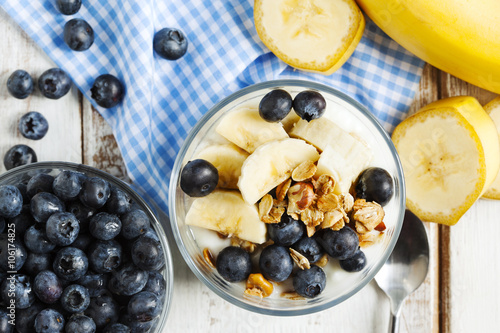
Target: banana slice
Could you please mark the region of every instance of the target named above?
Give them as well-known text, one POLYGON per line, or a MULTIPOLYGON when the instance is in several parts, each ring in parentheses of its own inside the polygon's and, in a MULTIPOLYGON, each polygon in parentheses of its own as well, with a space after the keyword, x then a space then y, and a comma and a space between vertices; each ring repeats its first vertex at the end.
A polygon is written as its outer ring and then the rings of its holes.
POLYGON ((371 160, 371 156, 367 155, 363 145, 352 145, 349 153, 345 155, 341 154, 332 147, 328 145, 323 152, 322 152, 318 161, 316 175, 319 176, 323 174, 327 174, 331 176, 335 179, 335 188, 334 190, 336 194, 345 193, 349 191, 353 182, 358 176, 369 164, 371 160))
POLYGON ((494 123, 475 98, 466 96, 461 96, 444 99, 430 104, 398 125, 393 133, 392 138, 399 154, 405 174, 407 201, 407 207, 424 221, 436 222, 448 225, 455 225, 460 218, 473 204, 493 181, 498 173, 500 158, 498 134, 494 123))
POLYGON ((241 173, 241 168, 244 162, 249 155, 248 153, 233 144, 225 144, 221 145, 214 145, 204 148, 197 156, 197 158, 204 159, 210 162, 217 168, 219 175, 218 187, 229 189, 238 189, 237 185, 238 179, 241 173))
POLYGON ((304 161, 309 161, 316 162, 319 157, 317 150, 312 146, 301 140, 289 138, 281 140, 270 142, 263 145, 258 148, 247 158, 242 167, 241 174, 238 183, 238 187, 245 201, 250 204, 254 204, 268 192, 288 178, 289 178, 294 168, 304 161))
POLYGON ((289 65, 299 69, 329 75, 341 67, 346 60, 351 56, 362 36, 365 25, 364 17, 354 0, 254 0, 254 21, 258 35, 265 45, 279 58, 289 65))
MULTIPOLYGON (((500 133, 500 97, 497 97, 486 105, 484 107, 485 111, 489 114, 495 124, 498 133, 500 133)), ((500 200, 500 173, 499 173, 489 188, 485 192, 483 195, 484 198, 500 200)))
POLYGON ((260 220, 258 212, 257 206, 246 203, 237 191, 232 191, 216 190, 207 196, 195 199, 190 207, 185 219, 187 225, 195 226, 217 231, 228 236, 235 236, 243 240, 249 241, 253 243, 261 244, 266 241, 266 225, 260 220))
POLYGON ((270 123, 261 118, 257 108, 242 108, 228 113, 225 115, 217 127, 216 132, 249 153, 253 153, 259 146, 267 142, 287 138, 288 136, 281 123, 270 123))

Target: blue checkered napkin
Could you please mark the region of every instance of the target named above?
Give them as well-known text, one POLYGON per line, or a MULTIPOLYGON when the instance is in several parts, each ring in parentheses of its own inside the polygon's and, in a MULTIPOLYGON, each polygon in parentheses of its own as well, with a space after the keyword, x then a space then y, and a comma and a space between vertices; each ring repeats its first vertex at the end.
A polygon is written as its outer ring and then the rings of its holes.
POLYGON ((167 196, 170 173, 177 153, 188 132, 199 118, 218 101, 232 92, 247 85, 266 80, 285 78, 302 78, 321 82, 334 87, 354 97, 376 115, 388 131, 404 118, 420 79, 423 62, 411 55, 389 38, 369 21, 364 36, 354 54, 340 70, 328 77, 294 70, 277 59, 260 41, 253 26, 253 0, 204 1, 200 0, 85 0, 80 11, 71 17, 61 15, 56 9, 54 0, 37 1, 27 0, 0 0, 1 5, 59 66, 68 72, 79 89, 90 99, 90 86, 99 74, 110 73, 120 78, 126 84, 126 97, 122 105, 108 110, 96 107, 113 128, 131 179, 163 208, 167 211, 167 196), (167 61, 156 56, 152 49, 153 33, 164 27, 179 27, 185 32, 190 43, 187 54, 177 61, 167 61), (75 52, 67 47, 62 39, 63 25, 73 17, 83 18, 94 28, 96 39, 89 51, 75 52))

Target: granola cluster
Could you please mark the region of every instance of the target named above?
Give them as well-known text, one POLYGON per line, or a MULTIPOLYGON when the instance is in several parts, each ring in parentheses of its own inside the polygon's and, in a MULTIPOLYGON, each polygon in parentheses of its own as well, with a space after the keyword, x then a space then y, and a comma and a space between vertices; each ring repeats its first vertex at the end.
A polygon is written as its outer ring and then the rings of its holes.
POLYGON ((375 202, 368 202, 363 199, 356 199, 349 193, 336 194, 336 181, 332 176, 325 174, 314 179, 317 167, 313 162, 306 161, 295 168, 290 177, 275 188, 275 198, 270 194, 266 194, 259 203, 259 216, 264 223, 279 223, 283 214, 287 214, 296 220, 300 220, 305 224, 308 237, 312 236, 319 230, 329 228, 333 230, 339 230, 347 225, 357 232, 360 239, 360 246, 365 247, 376 243, 383 235, 385 228, 383 221, 385 213, 381 205, 375 202))

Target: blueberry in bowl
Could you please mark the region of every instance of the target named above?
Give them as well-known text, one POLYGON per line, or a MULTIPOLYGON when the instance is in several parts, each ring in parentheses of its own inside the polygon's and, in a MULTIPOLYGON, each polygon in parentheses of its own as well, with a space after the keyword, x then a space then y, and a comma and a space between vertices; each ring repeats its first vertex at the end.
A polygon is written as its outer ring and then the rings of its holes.
POLYGON ((6 224, 0 235, 0 273, 15 270, 19 272, 8 286, 0 285, 0 294, 15 284, 15 293, 7 293, 1 297, 5 301, 15 297, 20 317, 25 321, 19 328, 20 332, 30 332, 37 328, 40 332, 87 331, 122 331, 161 332, 165 326, 172 295, 173 271, 169 248, 162 226, 149 206, 129 185, 101 171, 87 166, 62 162, 42 162, 25 165, 0 175, 0 220, 6 224), (15 251, 7 251, 8 243, 15 245, 15 251), (122 218, 125 222, 126 232, 122 232, 122 218), (7 258, 8 253, 13 260, 7 258))

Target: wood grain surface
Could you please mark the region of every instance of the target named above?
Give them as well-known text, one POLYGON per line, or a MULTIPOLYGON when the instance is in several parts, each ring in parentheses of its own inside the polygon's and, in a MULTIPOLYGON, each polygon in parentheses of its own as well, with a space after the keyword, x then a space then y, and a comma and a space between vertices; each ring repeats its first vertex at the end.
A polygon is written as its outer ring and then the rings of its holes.
MULTIPOLYGON (((500 232, 500 202, 480 200, 467 213, 456 226, 448 227, 426 223, 431 249, 430 272, 424 284, 407 299, 402 312, 400 332, 497 332, 500 320, 500 290, 497 286, 500 269, 500 247, 496 245, 497 236, 500 232)), ((54 66, 51 61, 7 15, 4 11, 0 9, 0 119, 0 157, 13 145, 21 143, 30 145, 36 151, 40 161, 59 160, 78 162, 97 167, 123 179, 127 179, 126 170, 111 129, 75 88, 67 96, 55 101, 44 98, 37 92, 26 100, 18 100, 10 96, 6 89, 7 78, 15 69, 25 69, 36 78, 45 70, 54 66), (27 111, 39 111, 47 117, 50 127, 46 137, 38 141, 27 140, 20 135, 17 129, 18 119, 27 111)), ((217 296, 198 280, 184 262, 173 242, 172 245, 175 279, 173 301, 166 332, 319 332, 386 332, 388 328, 389 312, 389 301, 373 281, 357 294, 339 305, 315 314, 297 317, 274 317, 255 314, 236 307, 217 296)), ((440 98, 459 95, 471 95, 476 97, 484 104, 493 98, 493 94, 475 87, 427 65, 410 111, 414 112, 423 106, 440 98)), ((2 162, 0 172, 6 171, 2 162)))

